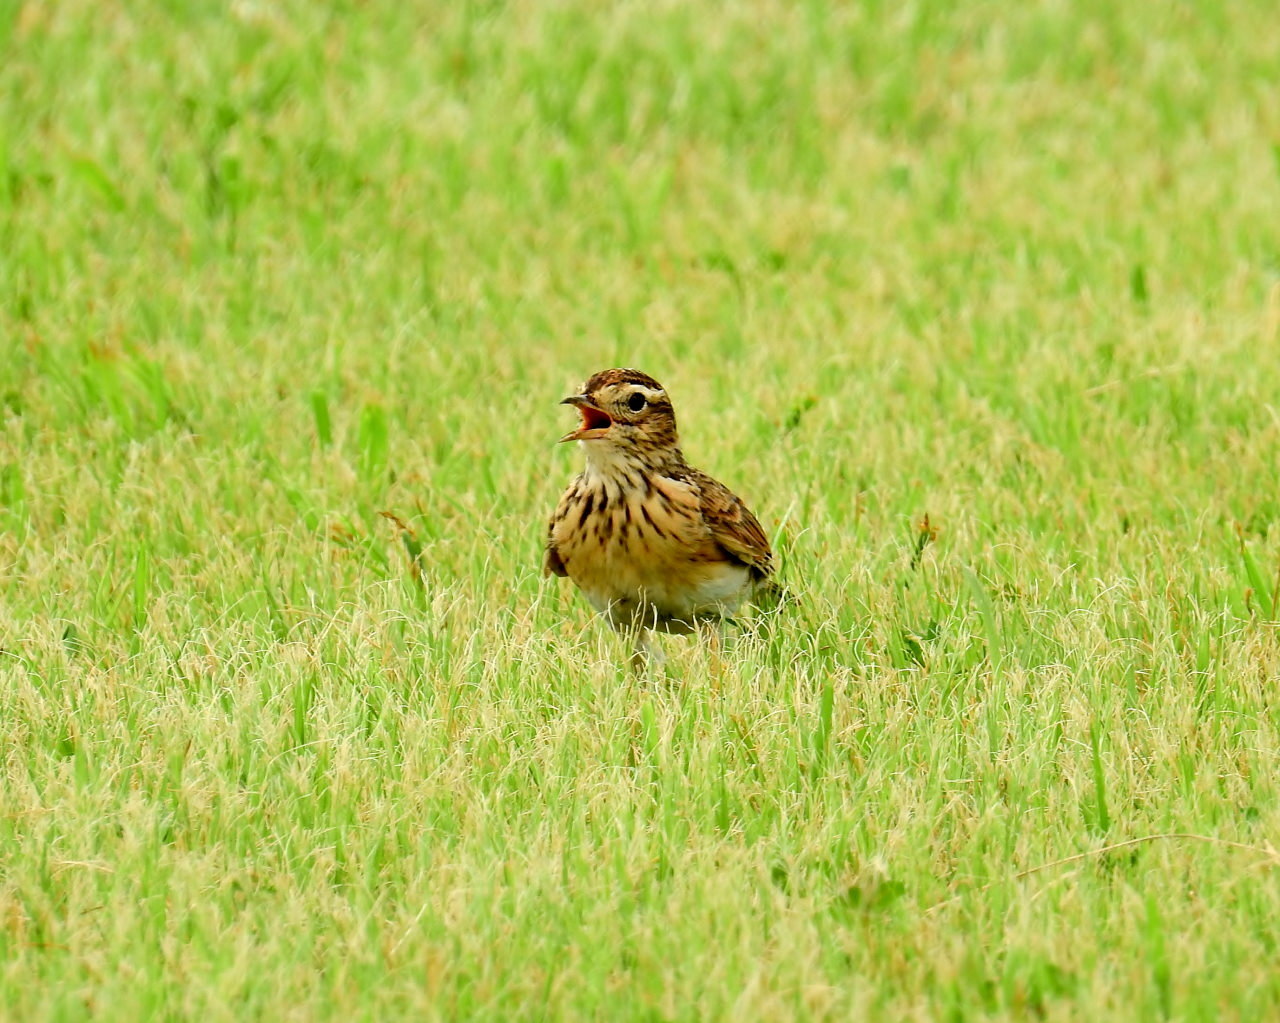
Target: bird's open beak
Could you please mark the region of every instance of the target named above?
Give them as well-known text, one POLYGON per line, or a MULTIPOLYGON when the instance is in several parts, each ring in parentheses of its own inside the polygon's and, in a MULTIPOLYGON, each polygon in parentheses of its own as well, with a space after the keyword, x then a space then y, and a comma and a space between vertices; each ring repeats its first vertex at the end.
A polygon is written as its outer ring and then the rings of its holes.
POLYGON ((560 442, 576 440, 590 440, 602 438, 612 425, 612 419, 585 395, 575 395, 563 399, 561 404, 576 406, 583 417, 581 426, 560 438, 560 442))

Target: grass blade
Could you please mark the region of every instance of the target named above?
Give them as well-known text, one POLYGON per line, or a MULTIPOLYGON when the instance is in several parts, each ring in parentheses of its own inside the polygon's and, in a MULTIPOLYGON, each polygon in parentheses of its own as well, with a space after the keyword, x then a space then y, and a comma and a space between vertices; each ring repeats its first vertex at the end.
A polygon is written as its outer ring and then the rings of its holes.
POLYGON ((1107 803, 1104 767, 1101 755, 1101 745, 1100 730, 1096 722, 1091 727, 1090 732, 1092 771, 1095 790, 1095 822, 1097 830, 1104 834, 1110 831, 1111 821, 1107 803))
POLYGON ((995 610, 988 591, 976 573, 966 567, 964 575, 972 600, 977 609, 982 623, 988 658, 995 673, 1000 671, 1003 661, 1003 656, 1000 632, 995 610))
POLYGON ((322 448, 329 448, 332 443, 332 426, 327 397, 322 390, 312 390, 310 397, 310 404, 315 424, 317 440, 322 448))

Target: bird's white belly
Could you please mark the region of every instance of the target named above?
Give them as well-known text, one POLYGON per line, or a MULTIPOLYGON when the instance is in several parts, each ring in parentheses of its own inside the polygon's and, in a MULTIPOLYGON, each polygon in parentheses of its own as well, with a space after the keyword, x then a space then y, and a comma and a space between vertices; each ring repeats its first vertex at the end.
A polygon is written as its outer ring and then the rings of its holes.
POLYGON ((739 606, 749 586, 750 574, 744 566, 724 561, 685 566, 669 574, 662 573, 660 564, 645 565, 610 559, 613 571, 594 570, 582 573, 576 581, 596 611, 610 612, 615 616, 632 608, 642 611, 651 607, 659 616, 693 623, 698 617, 710 614, 732 614, 739 606))

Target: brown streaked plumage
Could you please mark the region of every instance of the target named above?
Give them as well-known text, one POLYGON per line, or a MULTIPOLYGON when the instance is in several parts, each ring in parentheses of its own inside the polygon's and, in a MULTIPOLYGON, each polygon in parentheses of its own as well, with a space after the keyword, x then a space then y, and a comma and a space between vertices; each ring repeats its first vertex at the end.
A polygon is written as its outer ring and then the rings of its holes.
POLYGON ((756 518, 730 489, 686 463, 680 449, 673 406, 663 387, 651 377, 635 369, 608 369, 592 376, 578 393, 561 402, 578 407, 582 425, 560 439, 581 441, 586 458, 585 468, 564 493, 549 523, 544 566, 547 573, 570 577, 596 610, 606 614, 615 628, 635 635, 639 658, 650 632, 689 633, 702 623, 731 615, 758 591, 773 588, 774 561, 769 542, 756 518))

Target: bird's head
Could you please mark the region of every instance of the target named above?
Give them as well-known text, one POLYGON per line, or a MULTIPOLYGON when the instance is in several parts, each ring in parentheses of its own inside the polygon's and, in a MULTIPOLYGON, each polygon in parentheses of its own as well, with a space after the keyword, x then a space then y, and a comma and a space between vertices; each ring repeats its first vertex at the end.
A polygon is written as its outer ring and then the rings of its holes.
POLYGON ((617 368, 598 372, 586 381, 579 393, 563 399, 562 404, 574 405, 582 416, 581 426, 563 436, 560 441, 578 440, 585 444, 589 461, 647 460, 678 452, 676 422, 671 402, 662 386, 650 376, 634 369, 617 368))

